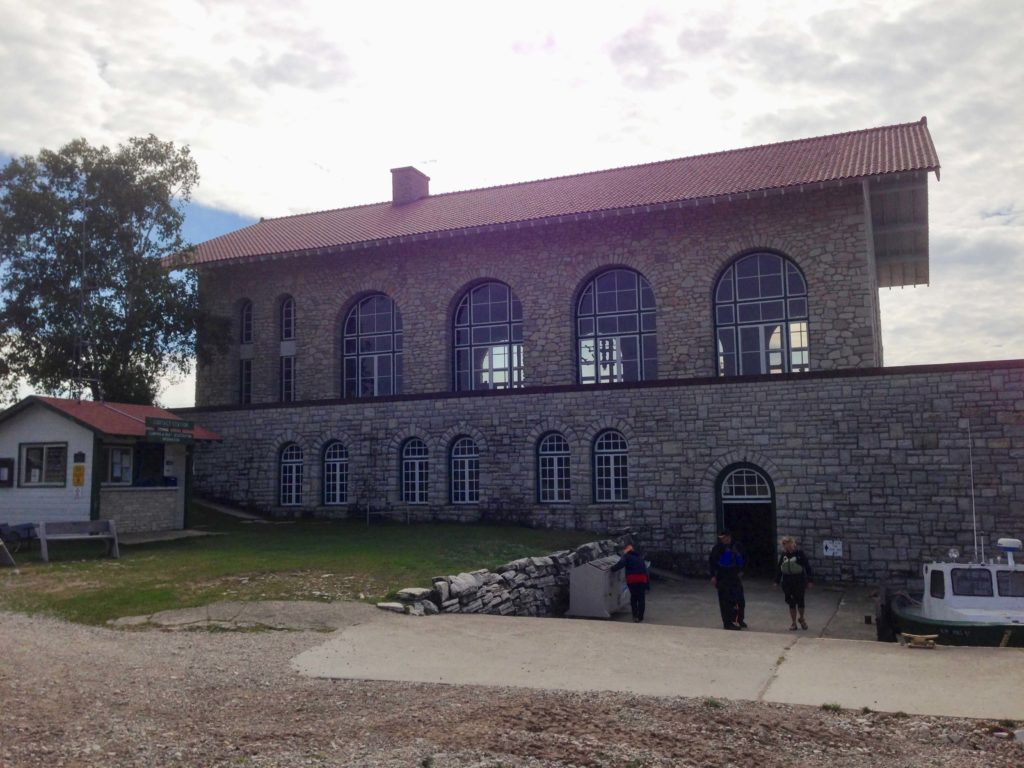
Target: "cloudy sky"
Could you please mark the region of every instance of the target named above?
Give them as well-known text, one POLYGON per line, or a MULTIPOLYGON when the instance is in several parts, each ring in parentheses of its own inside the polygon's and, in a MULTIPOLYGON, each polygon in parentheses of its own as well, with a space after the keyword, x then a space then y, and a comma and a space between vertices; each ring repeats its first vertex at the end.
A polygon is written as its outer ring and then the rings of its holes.
MULTIPOLYGON (((107 145, 149 133, 191 147, 203 175, 186 228, 196 242, 266 217, 389 200, 391 167, 414 165, 431 177, 431 192, 445 192, 568 174, 927 118, 942 164, 941 181, 930 180, 931 286, 882 291, 886 365, 1024 358, 1024 7, 1019 0, 841 2, 553 2, 429 2, 348 3, 337 0, 92 0, 0 0, 0 158, 58 147, 77 136, 107 145)), ((161 402, 173 406, 192 404, 191 381, 166 389, 161 402)))

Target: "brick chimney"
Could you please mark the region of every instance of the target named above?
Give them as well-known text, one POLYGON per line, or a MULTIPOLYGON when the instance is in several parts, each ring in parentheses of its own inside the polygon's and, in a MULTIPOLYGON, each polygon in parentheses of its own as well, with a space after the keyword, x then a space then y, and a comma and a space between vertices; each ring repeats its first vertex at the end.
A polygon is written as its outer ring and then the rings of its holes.
POLYGON ((429 196, 429 177, 412 166, 391 169, 393 194, 393 205, 403 205, 429 196))

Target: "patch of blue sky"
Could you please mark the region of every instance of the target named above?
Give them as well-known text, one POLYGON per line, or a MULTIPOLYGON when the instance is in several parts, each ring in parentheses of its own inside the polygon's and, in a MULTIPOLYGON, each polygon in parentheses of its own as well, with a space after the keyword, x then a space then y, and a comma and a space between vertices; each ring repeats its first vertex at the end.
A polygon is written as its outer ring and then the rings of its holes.
POLYGON ((197 244, 250 225, 256 222, 256 218, 248 217, 229 211, 208 207, 197 203, 191 202, 184 207, 185 219, 182 229, 183 238, 189 243, 197 244))

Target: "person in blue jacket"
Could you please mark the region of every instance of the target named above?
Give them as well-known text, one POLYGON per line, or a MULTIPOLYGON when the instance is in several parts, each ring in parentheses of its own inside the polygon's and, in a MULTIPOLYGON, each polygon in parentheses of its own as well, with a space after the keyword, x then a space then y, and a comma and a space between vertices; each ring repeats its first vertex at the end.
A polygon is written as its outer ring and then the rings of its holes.
POLYGON ((745 563, 744 553, 739 544, 734 542, 730 531, 724 529, 719 532, 718 543, 714 545, 709 555, 708 564, 711 584, 717 591, 723 628, 727 630, 738 630, 748 628, 744 619, 745 609, 745 599, 742 581, 742 574, 745 563))
POLYGON ((650 586, 649 576, 645 560, 641 554, 635 551, 631 544, 626 544, 619 561, 610 569, 614 572, 624 568, 626 583, 630 593, 630 603, 633 619, 635 623, 643 622, 645 610, 646 594, 650 586))

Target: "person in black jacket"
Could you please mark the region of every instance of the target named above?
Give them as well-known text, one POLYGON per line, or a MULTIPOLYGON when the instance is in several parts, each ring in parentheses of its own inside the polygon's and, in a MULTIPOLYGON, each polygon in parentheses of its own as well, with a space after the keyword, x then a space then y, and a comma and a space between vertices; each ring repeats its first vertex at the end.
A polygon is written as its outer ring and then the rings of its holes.
POLYGON ((812 586, 812 573, 810 564, 804 552, 797 548, 795 539, 789 535, 781 539, 782 550, 776 567, 775 583, 782 588, 786 603, 789 607, 791 622, 790 630, 797 630, 797 620, 804 631, 808 628, 805 618, 805 592, 807 587, 812 586))
POLYGON ((742 581, 742 574, 745 562, 743 550, 733 539, 730 530, 720 530, 718 538, 718 542, 712 549, 709 555, 708 564, 711 583, 717 590, 723 629, 732 630, 746 629, 747 625, 744 619, 745 611, 745 599, 742 581))
POLYGON ((630 602, 633 619, 636 624, 644 620, 646 592, 649 588, 649 576, 646 564, 641 554, 635 551, 632 545, 628 544, 623 548, 623 554, 615 565, 611 567, 612 572, 625 568, 625 575, 626 583, 630 593, 630 602))

